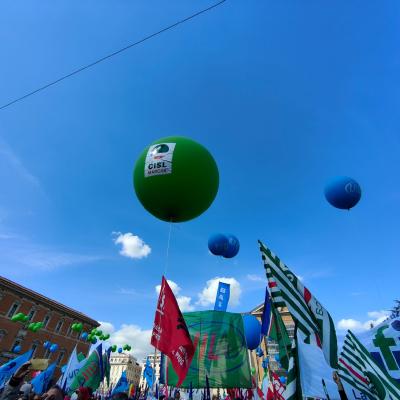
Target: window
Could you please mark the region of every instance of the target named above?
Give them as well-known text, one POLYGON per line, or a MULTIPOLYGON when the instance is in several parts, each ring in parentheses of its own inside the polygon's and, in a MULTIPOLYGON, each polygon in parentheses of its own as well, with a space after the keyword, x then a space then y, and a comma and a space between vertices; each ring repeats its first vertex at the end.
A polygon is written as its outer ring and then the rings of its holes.
POLYGON ((48 315, 46 315, 43 321, 44 327, 47 327, 47 323, 48 324, 50 320, 50 316, 48 315))
POLYGON ((38 345, 39 344, 36 343, 32 344, 31 348, 32 350, 32 358, 34 358, 35 353, 37 349, 38 345))
POLYGON ((60 332, 61 329, 63 324, 63 321, 62 320, 58 322, 56 326, 55 331, 56 333, 60 332))
POLYGON ((17 310, 19 306, 19 303, 13 303, 13 304, 10 309, 7 315, 8 315, 9 319, 10 318, 14 315, 17 310))
POLYGON ((22 341, 20 339, 16 339, 13 344, 11 348, 11 350, 12 352, 15 347, 16 346, 21 345, 22 341))
POLYGON ((33 310, 32 308, 28 315, 28 321, 32 321, 33 318, 36 312, 36 311, 33 307, 33 310))
POLYGON ((57 365, 60 364, 64 356, 64 353, 66 352, 62 351, 61 351, 58 356, 57 359, 57 365))
POLYGON ((7 332, 4 330, 0 330, 0 343, 4 337, 5 337, 7 332))

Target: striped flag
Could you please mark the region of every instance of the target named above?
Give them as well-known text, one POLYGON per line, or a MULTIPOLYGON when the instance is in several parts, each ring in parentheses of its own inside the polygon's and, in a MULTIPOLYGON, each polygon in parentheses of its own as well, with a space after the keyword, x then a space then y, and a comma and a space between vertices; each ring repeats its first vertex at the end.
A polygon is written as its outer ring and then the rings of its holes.
POLYGON ((285 391, 283 394, 284 400, 295 400, 303 398, 301 392, 299 372, 298 368, 297 345, 297 334, 296 331, 293 339, 289 357, 289 363, 287 379, 285 391))
POLYGON ((363 393, 371 399, 388 400, 395 400, 400 399, 400 385, 385 371, 380 368, 368 351, 355 336, 351 331, 347 332, 343 348, 339 358, 339 369, 338 373, 341 378, 349 384, 363 393))
POLYGON ((295 322, 298 329, 310 340, 315 340, 322 349, 326 360, 331 367, 337 368, 337 342, 336 333, 333 321, 326 309, 321 304, 290 270, 287 266, 260 241, 259 242, 271 295, 276 306, 286 306, 295 322))

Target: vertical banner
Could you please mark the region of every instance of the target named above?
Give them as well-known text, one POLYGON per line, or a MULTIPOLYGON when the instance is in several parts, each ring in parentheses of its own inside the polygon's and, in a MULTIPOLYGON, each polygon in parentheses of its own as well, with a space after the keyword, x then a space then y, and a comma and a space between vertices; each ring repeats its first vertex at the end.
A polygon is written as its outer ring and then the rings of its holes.
POLYGON ((229 302, 230 292, 230 284, 222 282, 219 282, 218 290, 217 291, 214 309, 214 311, 221 311, 226 312, 228 303, 229 302))

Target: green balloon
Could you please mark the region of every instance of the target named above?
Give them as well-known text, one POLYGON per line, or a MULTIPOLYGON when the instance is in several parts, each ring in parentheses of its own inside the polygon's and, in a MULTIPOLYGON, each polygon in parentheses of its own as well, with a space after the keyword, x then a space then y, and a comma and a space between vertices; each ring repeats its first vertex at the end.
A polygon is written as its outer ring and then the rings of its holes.
POLYGON ((25 315, 21 318, 22 321, 27 322, 29 320, 29 316, 25 315))
POLYGON ((95 334, 97 336, 102 336, 102 331, 101 330, 97 330, 95 334))
POLYGON ((251 374, 254 375, 255 375, 256 371, 257 370, 253 367, 251 367, 251 374))
POLYGON ((77 331, 80 332, 81 332, 83 328, 83 324, 82 323, 78 323, 77 326, 77 331))
POLYGON ((144 150, 135 164, 133 178, 136 195, 145 209, 159 219, 170 222, 184 222, 197 217, 209 208, 216 196, 219 184, 219 176, 217 164, 207 149, 200 144, 186 137, 173 136, 157 140, 144 150))

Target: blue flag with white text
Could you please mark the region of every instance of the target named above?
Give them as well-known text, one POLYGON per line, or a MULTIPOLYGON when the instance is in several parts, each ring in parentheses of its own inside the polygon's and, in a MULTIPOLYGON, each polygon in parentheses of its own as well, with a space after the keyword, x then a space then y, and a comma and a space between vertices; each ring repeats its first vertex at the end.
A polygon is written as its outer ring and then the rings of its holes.
POLYGON ((4 387, 6 383, 15 371, 23 364, 31 359, 33 352, 33 350, 29 350, 29 351, 11 360, 5 364, 0 367, 0 390, 4 387))
POLYGON ((62 374, 56 384, 61 387, 65 392, 69 392, 69 388, 75 377, 79 372, 80 369, 82 368, 86 361, 86 359, 79 361, 76 350, 76 345, 71 354, 67 365, 63 374, 62 374))
POLYGON ((218 290, 217 291, 214 309, 214 311, 226 311, 229 300, 230 294, 230 284, 222 282, 219 282, 218 290))
POLYGON ((147 383, 150 388, 153 386, 153 381, 154 377, 153 376, 153 368, 151 367, 149 359, 147 358, 145 367, 143 372, 143 376, 146 380, 147 383))
POLYGON ((33 391, 37 394, 43 394, 48 389, 49 385, 54 373, 57 363, 53 363, 45 370, 41 372, 41 373, 31 380, 31 383, 33 387, 33 391))

